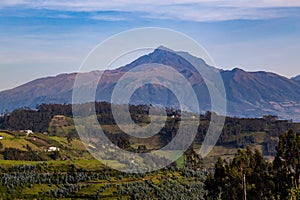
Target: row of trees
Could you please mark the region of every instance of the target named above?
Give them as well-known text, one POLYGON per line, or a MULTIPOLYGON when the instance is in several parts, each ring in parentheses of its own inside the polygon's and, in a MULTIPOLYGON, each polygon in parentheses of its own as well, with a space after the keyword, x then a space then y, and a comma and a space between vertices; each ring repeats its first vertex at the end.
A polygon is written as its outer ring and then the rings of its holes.
POLYGON ((289 199, 293 200, 300 199, 300 135, 295 133, 292 129, 279 137, 279 142, 276 149, 277 153, 273 162, 268 162, 264 160, 260 151, 256 150, 254 152, 248 147, 244 150, 239 150, 232 160, 223 160, 219 158, 216 164, 214 173, 209 175, 205 183, 208 192, 207 199, 227 199, 238 200, 242 199, 247 200, 278 199, 289 199))
MULTIPOLYGON (((223 131, 218 141, 217 145, 230 146, 236 148, 244 148, 247 144, 251 144, 255 142, 250 133, 257 132, 266 132, 268 136, 265 140, 263 152, 264 155, 275 155, 274 146, 274 141, 270 137, 278 137, 282 132, 291 128, 295 130, 300 130, 299 124, 293 123, 291 121, 281 120, 274 116, 266 116, 262 118, 250 119, 241 119, 233 117, 226 117, 226 119, 223 131), (240 136, 242 132, 245 136, 240 136)), ((55 134, 56 129, 49 128, 49 124, 54 115, 64 115, 72 118, 72 104, 42 104, 34 110, 27 108, 18 109, 0 118, 0 129, 17 130, 24 130, 29 129, 35 132, 50 132, 55 134)), ((97 113, 99 123, 103 125, 115 125, 116 123, 112 114, 111 104, 104 102, 98 102, 94 104, 88 103, 75 106, 73 107, 84 116, 88 115, 90 111, 91 105, 95 107, 96 115, 97 113)), ((165 125, 158 134, 160 138, 160 143, 164 146, 171 141, 176 134, 180 123, 180 119, 181 111, 166 108, 167 116, 177 116, 174 118, 170 117, 167 121, 165 125)), ((131 117, 136 123, 150 123, 149 115, 150 105, 132 106, 129 106, 131 117)), ((210 117, 212 113, 208 112, 205 114, 200 116, 200 124, 197 136, 195 140, 195 144, 201 144, 209 127, 210 117)), ((109 138, 111 138, 114 143, 118 143, 118 138, 116 138, 116 133, 124 137, 124 133, 118 129, 114 129, 115 132, 112 133, 105 131, 109 138)), ((72 141, 72 138, 75 138, 77 134, 74 128, 70 134, 66 133, 68 141, 72 141)), ((115 106, 122 113, 128 111, 128 106, 115 106)), ((147 141, 145 141, 145 145, 147 145, 147 141)))
MULTIPOLYGON (((94 103, 87 103, 79 105, 63 104, 43 104, 36 107, 36 109, 31 109, 26 107, 14 110, 10 113, 6 113, 4 116, 0 117, 0 129, 23 130, 30 129, 36 132, 43 132, 48 130, 51 119, 56 115, 62 115, 70 117, 74 116, 73 115, 73 109, 76 109, 76 113, 80 113, 84 116, 89 116, 87 115, 94 114, 90 110, 91 106, 93 106, 97 115, 99 115, 98 121, 102 124, 115 124, 114 118, 112 112, 111 104, 106 102, 98 102, 94 103)), ((146 117, 149 113, 150 106, 146 105, 130 105, 129 108, 133 120, 138 123, 149 122, 149 118, 146 117)), ((123 106, 114 106, 121 111, 127 111, 129 106, 125 105, 123 106)), ((169 116, 173 114, 179 112, 172 109, 167 109, 167 113, 169 116)))
POLYGON ((118 199, 171 199, 204 199, 205 190, 204 189, 204 182, 206 177, 206 173, 202 171, 196 171, 188 168, 180 169, 175 167, 163 169, 159 171, 149 173, 131 174, 108 169, 103 169, 99 171, 88 172, 82 170, 74 165, 66 167, 53 166, 46 163, 40 163, 36 165, 24 165, 14 166, 8 169, 0 169, 0 199, 13 199, 17 198, 44 199, 61 198, 84 199, 100 199, 105 198, 118 199), (23 194, 24 188, 34 188, 37 184, 41 188, 38 193, 28 194, 23 194), (85 192, 80 192, 83 188, 85 192))

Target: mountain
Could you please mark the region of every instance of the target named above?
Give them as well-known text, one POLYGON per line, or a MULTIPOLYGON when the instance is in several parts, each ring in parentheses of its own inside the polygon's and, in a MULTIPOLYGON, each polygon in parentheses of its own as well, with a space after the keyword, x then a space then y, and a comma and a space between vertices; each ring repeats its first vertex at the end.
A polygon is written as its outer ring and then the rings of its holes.
POLYGON ((253 117, 260 116, 267 114, 274 114, 286 119, 293 118, 299 118, 300 108, 300 84, 295 81, 278 75, 273 73, 263 72, 246 72, 237 68, 230 71, 223 71, 222 75, 226 90, 228 105, 229 115, 253 117))
POLYGON ((291 79, 293 80, 300 83, 300 75, 297 76, 291 79))
MULTIPOLYGON (((211 72, 219 72, 224 82, 227 99, 228 115, 242 117, 259 117, 266 114, 277 115, 282 118, 300 120, 300 76, 290 79, 278 75, 273 73, 263 72, 247 72, 237 68, 230 70, 221 70, 207 64, 203 59, 193 56, 186 52, 177 52, 163 47, 159 47, 149 54, 140 57, 134 61, 117 69, 104 71, 96 92, 96 100, 101 101, 110 101, 112 92, 118 81, 123 77, 128 74, 135 78, 141 76, 139 72, 147 69, 148 64, 164 65, 171 66, 180 73, 188 81, 195 91, 200 104, 200 111, 210 110, 211 106, 210 95, 206 83, 215 85, 213 77, 210 77, 211 72), (200 70, 201 75, 194 67, 195 65, 200 70), (138 65, 142 67, 135 70, 138 65), (205 77, 204 80, 201 74, 205 77)), ((13 89, 0 92, 0 112, 6 109, 11 110, 21 107, 26 106, 33 108, 37 105, 43 103, 72 103, 72 89, 77 73, 71 74, 62 74, 57 76, 38 79, 20 86, 13 89)), ((148 84, 135 91, 131 98, 130 103, 135 104, 145 103, 150 104, 159 104, 165 106, 179 107, 179 103, 172 91, 160 85, 154 84, 148 84)), ((91 84, 99 79, 101 71, 93 71, 79 75, 84 78, 85 82, 83 86, 83 90, 90 88, 91 84)), ((154 66, 151 73, 160 75, 170 82, 176 87, 182 87, 181 83, 173 77, 168 70, 158 70, 154 66)), ((189 93, 184 98, 185 102, 189 102, 189 93)), ((183 106, 192 109, 188 103, 183 106)))
MULTIPOLYGON (((0 93, 0 112, 6 110, 6 109, 10 111, 14 109, 26 106, 26 107, 35 108, 37 104, 48 103, 57 103, 61 104, 66 103, 71 103, 72 90, 77 73, 72 73, 70 74, 62 74, 54 77, 50 77, 38 79, 35 80, 15 88, 1 92, 0 93)), ((97 79, 99 72, 91 72, 85 74, 90 80, 97 79)))

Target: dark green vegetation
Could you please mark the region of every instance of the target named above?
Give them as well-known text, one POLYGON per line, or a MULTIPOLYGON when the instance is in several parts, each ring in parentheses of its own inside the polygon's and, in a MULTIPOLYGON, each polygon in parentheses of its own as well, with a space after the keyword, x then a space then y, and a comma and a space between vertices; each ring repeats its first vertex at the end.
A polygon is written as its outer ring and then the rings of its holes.
POLYGON ((45 199, 61 198, 66 199, 146 199, 176 199, 183 197, 186 199, 203 199, 205 192, 203 189, 206 173, 199 171, 194 171, 190 169, 179 169, 171 168, 162 170, 158 172, 143 174, 128 174, 110 170, 104 167, 92 169, 88 171, 84 170, 75 163, 51 163, 44 162, 33 165, 23 165, 13 166, 5 169, 1 169, 0 179, 1 183, 0 190, 0 198, 5 199, 21 198, 34 199, 34 198, 45 199))
MULTIPOLYGON (((167 168, 156 172, 141 174, 127 174, 109 169, 92 157, 81 142, 77 134, 72 117, 72 105, 44 104, 33 110, 26 108, 16 110, 0 118, 0 126, 4 131, 0 131, 0 136, 4 137, 0 142, 0 178, 1 182, 0 193, 2 199, 27 198, 51 199, 55 198, 78 199, 199 199, 243 199, 243 188, 246 188, 247 199, 283 199, 292 198, 296 199, 299 194, 300 141, 299 137, 300 129, 300 124, 284 120, 279 120, 274 116, 266 116, 262 118, 248 119, 231 118, 227 117, 223 132, 216 146, 208 157, 202 159, 195 153, 199 148, 207 130, 212 112, 200 116, 200 124, 197 136, 192 147, 176 162, 167 168), (49 147, 58 147, 59 151, 49 151, 49 147), (34 133, 26 134, 23 130, 33 130, 34 133), (281 135, 289 129, 294 130, 281 135), (271 160, 275 158, 272 162, 265 159, 271 160)), ((162 147, 172 140, 180 124, 180 112, 172 109, 167 110, 168 118, 164 128, 157 134, 149 139, 138 139, 127 135, 121 131, 115 123, 111 114, 110 104, 102 102, 96 104, 96 110, 99 121, 106 135, 118 146, 129 151, 140 152, 150 151, 162 147)), ((135 122, 141 125, 149 123, 149 106, 130 106, 131 116, 135 122)))
POLYGON ((205 188, 208 190, 207 199, 244 199, 245 195, 249 200, 264 199, 289 199, 293 200, 300 199, 300 135, 295 133, 292 129, 286 133, 285 133, 280 136, 278 145, 276 149, 276 154, 274 162, 266 162, 263 158, 262 154, 256 149, 254 153, 248 146, 245 150, 239 150, 238 152, 232 160, 223 160, 219 158, 215 166, 215 171, 209 175, 205 183, 205 188))
POLYGON ((279 141, 276 156, 274 162, 268 162, 264 160, 262 154, 257 150, 253 151, 248 147, 244 150, 239 149, 233 159, 223 160, 220 157, 215 165, 214 171, 208 174, 206 170, 196 170, 199 166, 192 151, 186 153, 188 162, 180 168, 173 165, 156 172, 141 174, 128 174, 111 170, 94 160, 84 161, 80 160, 74 161, 21 162, 15 161, 1 161, 0 178, 1 183, 0 190, 1 199, 27 198, 31 199, 35 198, 48 199, 58 198, 65 199, 171 199, 243 199, 243 193, 250 199, 256 200, 265 199, 290 199, 295 200, 300 198, 300 166, 299 162, 300 150, 300 135, 291 130, 281 135, 279 141))

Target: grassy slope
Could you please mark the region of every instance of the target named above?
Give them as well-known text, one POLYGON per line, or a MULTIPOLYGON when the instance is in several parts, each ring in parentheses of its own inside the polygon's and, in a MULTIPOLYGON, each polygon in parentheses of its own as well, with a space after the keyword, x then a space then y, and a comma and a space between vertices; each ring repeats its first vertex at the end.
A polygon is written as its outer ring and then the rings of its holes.
MULTIPOLYGON (((34 165, 40 163, 47 163, 54 172, 63 172, 72 165, 75 165, 77 169, 80 169, 90 171, 101 171, 106 166, 93 158, 86 150, 84 146, 80 140, 75 139, 69 144, 65 136, 70 130, 74 129, 74 125, 70 124, 66 126, 56 127, 60 136, 48 136, 41 134, 34 134, 28 137, 21 133, 17 133, 18 137, 5 132, 0 132, 0 135, 5 137, 0 141, 5 149, 10 147, 17 148, 21 150, 26 150, 26 144, 35 151, 43 151, 50 146, 57 146, 61 148, 61 154, 66 160, 59 160, 55 161, 51 160, 43 162, 25 161, 0 160, 0 166, 5 169, 7 169, 13 166, 26 164, 27 165, 34 165)), ((96 193, 100 187, 109 184, 114 183, 117 184, 104 190, 101 194, 102 199, 113 199, 118 197, 114 192, 116 191, 116 185, 119 185, 125 184, 128 182, 132 183, 137 182, 142 182, 145 180, 149 180, 158 185, 162 177, 166 176, 166 174, 157 174, 141 179, 136 178, 132 179, 125 178, 117 179, 114 177, 109 180, 101 180, 90 183, 77 192, 76 191, 76 196, 80 196, 83 198, 88 195, 96 193)), ((212 151, 204 160, 204 167, 212 167, 219 156, 225 159, 228 157, 232 157, 236 153, 237 149, 229 146, 215 146, 212 151)), ((249 133, 243 133, 238 136, 231 138, 232 141, 236 140, 245 136, 253 136, 255 143, 252 147, 262 150, 262 143, 270 136, 265 132, 253 132, 249 133)), ((24 188, 22 192, 25 195, 37 195, 43 191, 48 191, 52 189, 55 189, 59 186, 43 184, 41 185, 34 184, 32 188, 24 188)), ((109 126, 107 125, 103 127, 108 131, 113 133, 119 129, 115 126, 109 126)), ((157 140, 147 146, 149 149, 158 147, 157 146, 158 137, 157 140)), ((182 166, 184 161, 183 156, 176 162, 182 166)), ((131 142, 137 143, 133 146, 138 147, 139 141, 136 140, 131 142)), ((184 179, 178 174, 176 175, 179 180, 184 179)), ((195 148, 199 149, 201 147, 197 145, 195 148)), ((126 199, 126 195, 121 198, 126 199)), ((277 138, 270 138, 272 139, 277 140, 277 138)), ((81 183, 84 185, 87 183, 81 183)))
MULTIPOLYGON (((34 134, 26 137, 20 133, 17 133, 22 137, 16 137, 7 133, 1 132, 0 131, 0 135, 4 136, 4 139, 0 141, 3 145, 3 149, 11 147, 16 148, 22 150, 26 150, 26 144, 35 151, 44 151, 50 146, 56 146, 61 149, 61 153, 63 158, 69 160, 89 160, 94 158, 87 152, 85 147, 81 141, 77 139, 73 139, 73 141, 69 144, 66 138, 67 133, 76 128, 72 124, 68 118, 68 125, 61 126, 55 127, 57 135, 61 136, 48 136, 41 134, 34 134)), ((221 156, 222 158, 233 157, 237 150, 236 148, 228 146, 215 146, 205 160, 204 159, 205 166, 210 167, 215 163, 217 157, 221 156)), ((258 150, 263 151, 262 145, 266 138, 274 140, 278 139, 269 137, 266 132, 251 132, 249 133, 243 133, 237 136, 233 137, 229 140, 234 141, 242 138, 246 136, 252 136, 255 141, 253 148, 260 149, 258 150)), ((158 137, 153 137, 153 139, 146 144, 147 149, 156 149, 160 146, 159 142, 160 138, 158 137)), ((102 125, 103 129, 110 133, 119 133, 119 128, 115 125, 102 125)), ((143 144, 143 140, 137 138, 133 138, 130 142, 131 142, 133 148, 137 148, 139 144, 143 144)), ((195 148, 198 149, 201 147, 196 144, 195 148)))

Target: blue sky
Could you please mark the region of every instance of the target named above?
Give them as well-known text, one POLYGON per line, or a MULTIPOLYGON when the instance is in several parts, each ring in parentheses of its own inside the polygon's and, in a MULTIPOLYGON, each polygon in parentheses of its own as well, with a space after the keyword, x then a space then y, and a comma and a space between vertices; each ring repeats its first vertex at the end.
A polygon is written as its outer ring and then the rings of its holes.
POLYGON ((82 61, 96 45, 114 34, 134 28, 149 27, 159 27, 173 29, 184 33, 193 38, 205 48, 220 69, 230 69, 238 67, 248 71, 258 71, 262 70, 274 72, 289 77, 293 77, 300 73, 299 65, 300 61, 300 2, 296 0, 245 0, 241 1, 233 0, 198 0, 154 1, 121 0, 117 1, 71 0, 62 1, 58 0, 45 1, 39 0, 1 0, 0 8, 0 91, 11 88, 36 78, 64 73, 77 71, 82 61))

